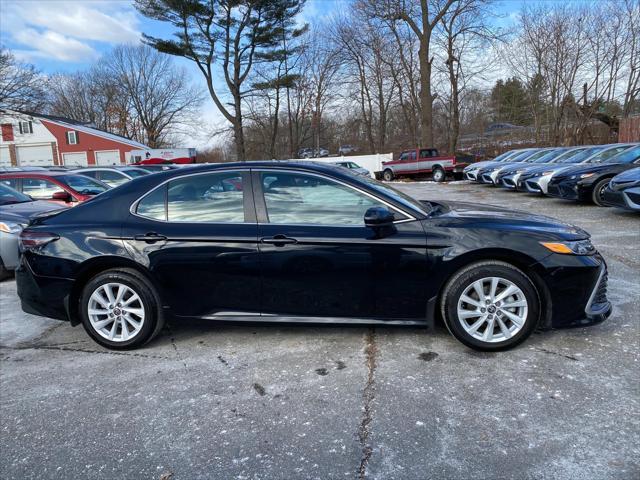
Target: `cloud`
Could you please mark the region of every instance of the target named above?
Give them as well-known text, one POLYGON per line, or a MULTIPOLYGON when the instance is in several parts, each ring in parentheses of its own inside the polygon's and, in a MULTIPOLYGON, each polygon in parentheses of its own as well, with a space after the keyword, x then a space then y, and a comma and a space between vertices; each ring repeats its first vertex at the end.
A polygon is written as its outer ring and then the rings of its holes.
POLYGON ((22 30, 14 35, 14 39, 21 44, 28 45, 32 49, 19 51, 19 56, 37 58, 47 58, 72 62, 80 60, 88 60, 98 58, 98 52, 90 46, 76 39, 48 30, 43 32, 39 32, 33 29, 28 28, 22 30))
POLYGON ((63 1, 37 0, 28 2, 12 0, 0 0, 1 18, 0 16, 1 43, 13 49, 17 56, 27 59, 52 59, 65 62, 82 62, 96 58, 98 54, 98 49, 106 44, 135 43, 140 39, 138 15, 132 5, 128 2, 84 1, 63 1))

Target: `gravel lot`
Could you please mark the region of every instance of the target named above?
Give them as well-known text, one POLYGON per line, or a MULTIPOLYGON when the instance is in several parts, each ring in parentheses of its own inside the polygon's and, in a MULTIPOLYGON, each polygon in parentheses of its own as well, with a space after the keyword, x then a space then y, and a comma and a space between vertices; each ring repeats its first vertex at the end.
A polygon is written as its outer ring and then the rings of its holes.
POLYGON ((609 320, 598 326, 536 334, 516 350, 495 354, 475 353, 456 341, 443 328, 430 333, 420 329, 398 328, 220 325, 203 322, 175 323, 143 350, 121 353, 106 351, 90 340, 82 328, 21 313, 13 280, 0 284, 0 477, 4 479, 51 478, 195 479, 206 478, 351 479, 355 478, 522 479, 634 479, 640 477, 640 217, 631 213, 546 199, 459 182, 447 184, 421 183, 396 184, 420 199, 454 199, 500 205, 556 216, 586 229, 610 265, 609 295, 616 311, 609 320))

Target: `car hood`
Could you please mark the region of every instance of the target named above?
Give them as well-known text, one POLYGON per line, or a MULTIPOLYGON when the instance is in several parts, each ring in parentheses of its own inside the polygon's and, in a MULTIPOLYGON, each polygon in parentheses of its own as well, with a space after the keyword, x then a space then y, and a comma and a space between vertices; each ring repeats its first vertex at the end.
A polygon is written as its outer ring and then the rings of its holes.
POLYGON ((594 163, 590 164, 580 164, 569 168, 562 173, 564 177, 568 176, 579 175, 586 173, 596 172, 600 172, 608 170, 616 167, 620 164, 608 163, 603 163, 601 164, 594 163))
POLYGON ((480 205, 475 203, 444 201, 438 201, 432 202, 425 202, 432 207, 432 216, 445 219, 462 220, 469 222, 469 226, 484 226, 493 228, 526 231, 545 232, 557 235, 566 240, 578 240, 591 237, 586 231, 578 227, 551 217, 489 205, 480 205))
POLYGON ((20 223, 28 223, 28 221, 42 213, 65 210, 67 208, 62 208, 58 205, 47 201, 37 200, 38 201, 27 202, 8 205, 0 206, 0 219, 20 223))

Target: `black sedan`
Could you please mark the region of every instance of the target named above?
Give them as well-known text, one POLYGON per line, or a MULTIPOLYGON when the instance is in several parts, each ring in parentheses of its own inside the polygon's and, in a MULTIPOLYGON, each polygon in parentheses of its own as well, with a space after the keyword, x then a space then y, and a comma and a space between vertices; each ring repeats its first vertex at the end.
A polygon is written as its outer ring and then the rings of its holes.
POLYGON ((640 212, 640 166, 626 171, 614 177, 609 183, 603 194, 603 201, 604 205, 609 206, 620 207, 629 210, 640 212))
POLYGON ((637 167, 640 163, 640 145, 628 149, 600 163, 583 163, 562 171, 553 176, 548 185, 548 196, 593 203, 600 206, 605 206, 604 193, 607 186, 613 177, 627 170, 637 167))
POLYGON ((136 179, 65 212, 35 222, 21 233, 22 263, 17 272, 18 295, 26 312, 82 324, 91 337, 106 348, 123 349, 141 346, 159 332, 166 317, 277 322, 345 323, 431 326, 441 317, 452 334, 467 346, 484 350, 501 350, 521 343, 537 328, 583 325, 604 320, 612 310, 606 297, 607 267, 583 230, 550 218, 494 207, 460 203, 418 201, 376 181, 334 166, 311 163, 254 162, 203 166, 169 171, 136 179))

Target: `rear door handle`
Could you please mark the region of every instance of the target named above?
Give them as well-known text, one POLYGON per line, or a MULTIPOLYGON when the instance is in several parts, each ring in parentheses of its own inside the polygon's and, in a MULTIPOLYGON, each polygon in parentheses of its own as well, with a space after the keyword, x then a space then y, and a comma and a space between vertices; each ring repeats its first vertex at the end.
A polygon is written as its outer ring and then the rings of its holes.
POLYGON ((287 244, 296 244, 297 240, 293 238, 290 238, 284 235, 275 235, 274 237, 270 237, 262 238, 259 242, 266 244, 272 244, 276 246, 283 246, 287 244))
POLYGON ((134 240, 139 241, 143 241, 147 243, 154 243, 159 241, 163 241, 167 240, 167 237, 163 235, 158 234, 154 232, 149 232, 143 235, 138 235, 134 236, 134 240))

